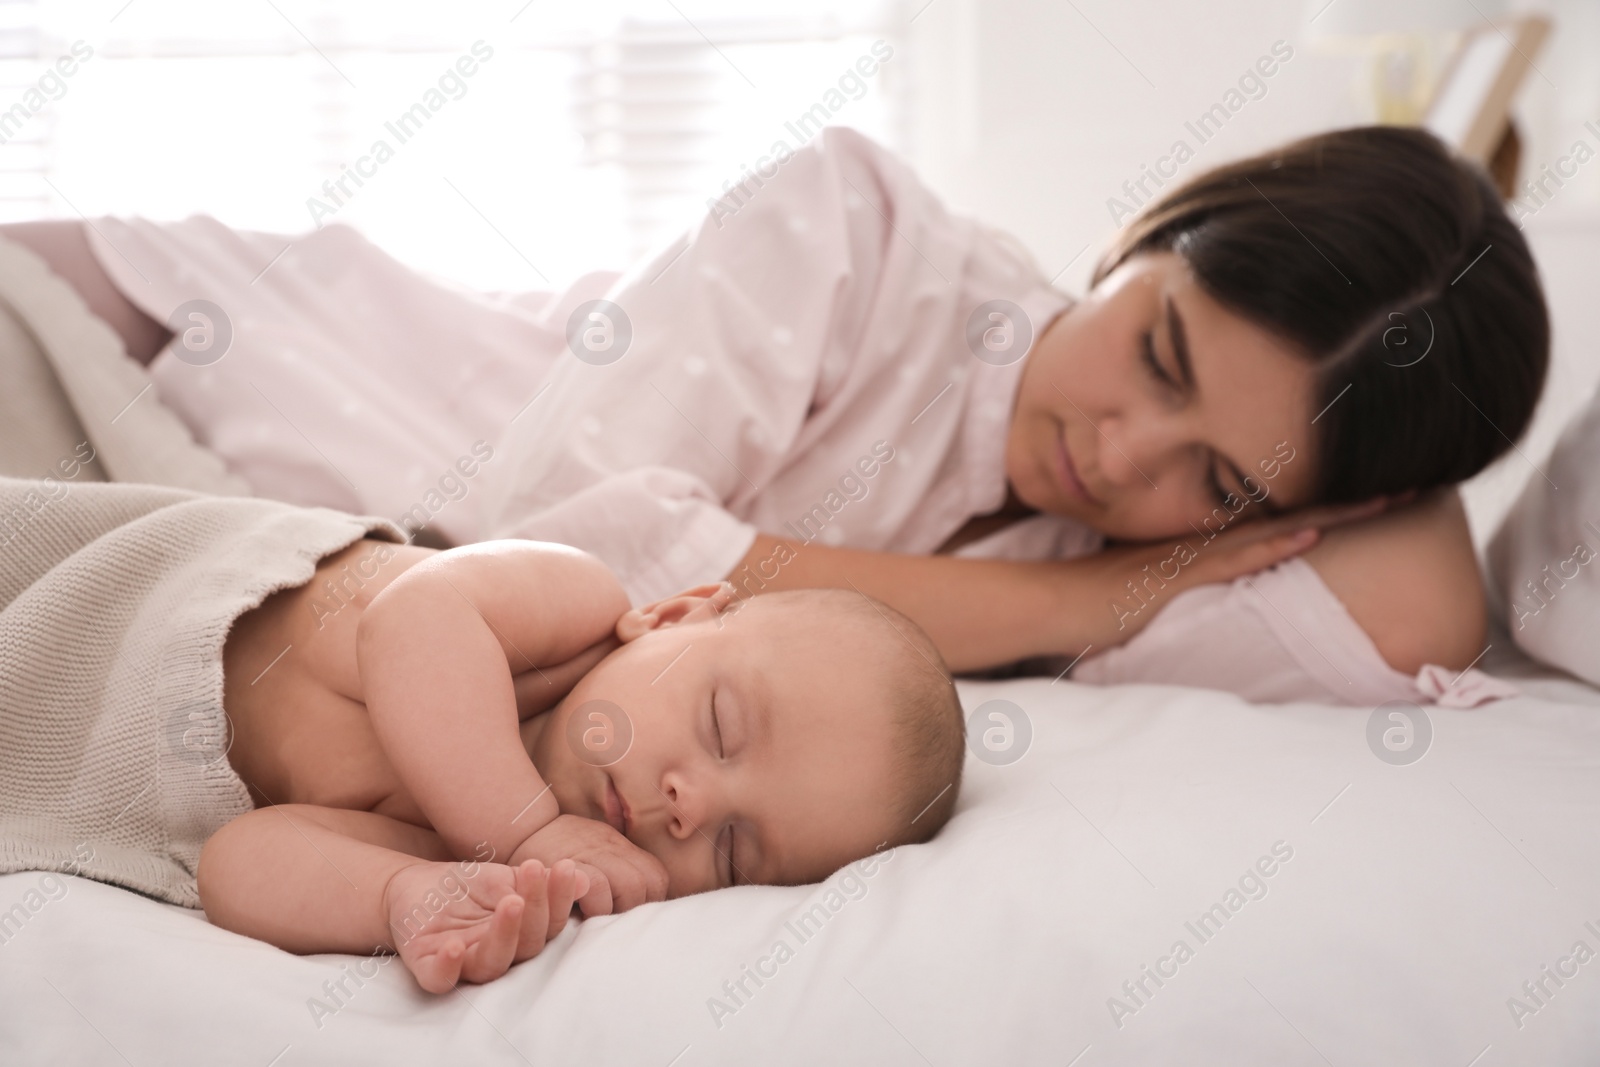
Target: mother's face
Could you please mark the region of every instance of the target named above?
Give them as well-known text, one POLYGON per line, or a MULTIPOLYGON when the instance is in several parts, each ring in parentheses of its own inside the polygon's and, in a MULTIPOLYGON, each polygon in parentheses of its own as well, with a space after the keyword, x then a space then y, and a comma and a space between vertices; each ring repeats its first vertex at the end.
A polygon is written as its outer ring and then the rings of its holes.
POLYGON ((1148 540, 1186 533, 1222 508, 1210 528, 1308 504, 1314 481, 1313 364, 1277 338, 1219 304, 1202 289, 1184 260, 1173 252, 1132 256, 1077 305, 1054 320, 1027 357, 1006 445, 1006 474, 1018 498, 1035 508, 1082 521, 1114 539, 1148 540))

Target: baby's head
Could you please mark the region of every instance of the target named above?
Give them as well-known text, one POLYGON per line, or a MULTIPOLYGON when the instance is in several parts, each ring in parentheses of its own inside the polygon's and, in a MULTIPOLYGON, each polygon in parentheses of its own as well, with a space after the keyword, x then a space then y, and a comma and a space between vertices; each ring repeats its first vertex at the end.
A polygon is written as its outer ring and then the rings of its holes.
POLYGON ((855 592, 800 589, 733 602, 731 586, 707 585, 625 613, 616 625, 620 646, 588 673, 550 714, 532 745, 533 758, 564 812, 606 820, 664 863, 673 897, 738 884, 798 884, 822 880, 842 866, 880 849, 928 840, 950 816, 958 790, 965 747, 961 708, 940 655, 923 631, 897 611, 855 592))

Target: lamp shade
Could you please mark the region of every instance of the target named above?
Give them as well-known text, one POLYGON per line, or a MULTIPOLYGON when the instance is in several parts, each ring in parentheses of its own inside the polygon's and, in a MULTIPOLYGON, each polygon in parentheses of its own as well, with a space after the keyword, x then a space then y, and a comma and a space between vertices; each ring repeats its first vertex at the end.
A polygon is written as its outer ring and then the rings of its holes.
POLYGON ((1484 17, 1493 18, 1505 14, 1509 6, 1504 0, 1306 0, 1305 9, 1308 36, 1314 38, 1362 38, 1391 33, 1439 32, 1460 29, 1478 24, 1484 17))

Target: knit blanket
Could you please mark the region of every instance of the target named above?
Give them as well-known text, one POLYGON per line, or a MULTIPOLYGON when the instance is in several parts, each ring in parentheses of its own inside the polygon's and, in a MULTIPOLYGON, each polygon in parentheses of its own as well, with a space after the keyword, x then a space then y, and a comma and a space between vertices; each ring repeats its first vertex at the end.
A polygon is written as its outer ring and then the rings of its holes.
POLYGON ((223 646, 233 621, 277 590, 305 584, 321 558, 367 535, 400 543, 404 532, 386 520, 245 497, 218 496, 153 485, 0 479, 0 872, 35 870, 66 872, 116 884, 180 905, 199 907, 195 875, 201 847, 210 834, 253 806, 245 786, 228 762, 229 729, 223 703, 223 646))

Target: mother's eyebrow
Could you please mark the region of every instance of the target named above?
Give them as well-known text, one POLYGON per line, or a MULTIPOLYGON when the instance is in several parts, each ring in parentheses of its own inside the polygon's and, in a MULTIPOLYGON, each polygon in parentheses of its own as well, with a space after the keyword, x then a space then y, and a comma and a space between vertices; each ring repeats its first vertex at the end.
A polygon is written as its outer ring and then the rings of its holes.
MULTIPOLYGON (((1166 317, 1170 337, 1181 379, 1187 391, 1193 396, 1197 391, 1184 324, 1169 293, 1164 298, 1166 317)), ((1241 489, 1246 489, 1246 496, 1253 500, 1248 493, 1245 476, 1235 461, 1219 453, 1215 453, 1232 472, 1241 489)), ((1285 508, 1270 502, 1270 491, 1257 502, 1267 515, 1275 517, 1284 513, 1285 508)))

